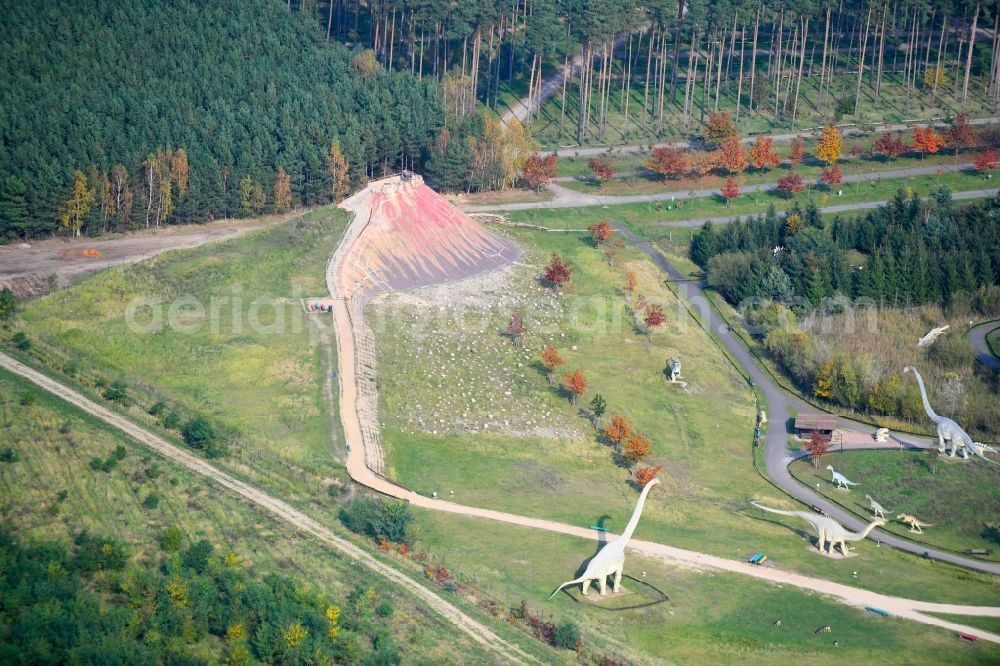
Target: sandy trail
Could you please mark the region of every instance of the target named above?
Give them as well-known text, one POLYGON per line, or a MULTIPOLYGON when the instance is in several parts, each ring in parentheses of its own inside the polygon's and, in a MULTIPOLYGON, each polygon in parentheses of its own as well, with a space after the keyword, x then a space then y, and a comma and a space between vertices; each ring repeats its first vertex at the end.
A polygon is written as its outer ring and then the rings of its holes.
MULTIPOLYGON (((407 501, 419 507, 588 539, 598 539, 596 531, 562 523, 483 508, 463 505, 424 496, 402 487, 373 472, 366 466, 361 423, 357 408, 354 335, 349 304, 344 298, 337 298, 333 310, 334 325, 336 333, 340 379, 339 411, 348 446, 347 471, 353 480, 382 494, 407 501)), ((1000 607, 993 607, 932 603, 881 594, 862 589, 781 570, 751 566, 743 562, 642 540, 633 540, 628 544, 631 550, 680 567, 719 570, 746 575, 774 583, 786 584, 820 593, 857 607, 872 606, 885 610, 894 615, 955 631, 965 632, 1000 644, 1000 635, 927 615, 923 611, 981 616, 1000 617, 1000 607)), ((327 276, 335 296, 339 292, 339 277, 330 266, 327 276)), ((344 238, 347 243, 360 242, 359 235, 348 230, 344 238)), ((351 226, 366 224, 364 217, 355 217, 351 226)))
POLYGON ((287 503, 237 479, 190 452, 180 448, 122 416, 92 401, 78 392, 5 354, 0 353, 0 366, 32 382, 41 388, 89 413, 167 458, 233 492, 272 514, 281 521, 320 540, 344 556, 360 563, 372 571, 396 583, 443 616, 485 648, 498 654, 503 663, 533 663, 537 661, 518 647, 504 640, 487 627, 404 574, 377 559, 356 545, 337 535, 325 526, 287 503))

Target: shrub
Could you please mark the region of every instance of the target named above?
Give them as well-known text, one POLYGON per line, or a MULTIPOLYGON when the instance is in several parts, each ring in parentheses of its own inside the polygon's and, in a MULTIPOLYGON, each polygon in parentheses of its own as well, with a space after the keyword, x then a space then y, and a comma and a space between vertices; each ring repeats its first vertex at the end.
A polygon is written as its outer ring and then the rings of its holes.
POLYGON ((23 406, 29 406, 35 403, 36 398, 33 392, 26 389, 20 393, 19 404, 23 406))
POLYGON ((204 573, 208 566, 209 559, 212 554, 214 547, 209 541, 202 539, 191 545, 181 556, 181 560, 184 565, 199 574, 204 573))
POLYGON ((11 341, 20 351, 28 351, 32 345, 30 340, 24 332, 18 331, 11 337, 11 341))
POLYGON ((16 307, 16 300, 12 291, 10 288, 5 287, 0 292, 0 320, 13 318, 16 307))
POLYGON ((6 446, 2 449, 0 449, 0 462, 9 463, 19 462, 20 458, 19 453, 11 446, 6 446))
POLYGON ((76 565, 82 572, 91 573, 100 570, 120 570, 124 568, 127 558, 124 547, 112 538, 93 536, 84 531, 78 534, 74 539, 77 549, 76 565))
POLYGON ((165 402, 161 401, 158 401, 147 409, 148 414, 155 417, 160 415, 164 410, 166 406, 165 402))
POLYGON ((580 638, 580 631, 578 626, 571 621, 565 621, 557 627, 553 640, 553 644, 558 647, 571 650, 575 650, 580 638))
POLYGON ((180 424, 180 415, 176 410, 172 410, 163 418, 162 423, 163 426, 168 429, 177 429, 180 424))
POLYGON ((217 443, 217 435, 215 430, 211 423, 201 415, 197 415, 184 425, 182 430, 182 434, 185 441, 191 448, 202 450, 207 450, 217 443))
POLYGON ((411 540, 410 527, 413 517, 406 503, 381 498, 375 499, 360 497, 354 500, 340 512, 340 518, 344 525, 353 531, 378 539, 385 538, 392 542, 407 543, 411 540))
POLYGON ((127 402, 127 384, 121 380, 115 380, 104 390, 103 395, 106 400, 123 404, 127 402))
POLYGON ((179 551, 184 539, 184 533, 176 526, 171 526, 161 534, 160 541, 161 548, 166 552, 174 552, 179 551))
POLYGON ((147 509, 156 509, 159 503, 160 497, 154 492, 152 492, 146 496, 142 503, 142 506, 147 509))
POLYGON ((375 609, 375 614, 380 617, 385 618, 389 617, 393 614, 394 610, 392 604, 388 601, 383 601, 377 605, 375 609))
POLYGON ((972 345, 964 335, 958 334, 946 334, 935 341, 928 351, 929 358, 943 368, 951 370, 961 367, 971 362, 975 357, 972 345))

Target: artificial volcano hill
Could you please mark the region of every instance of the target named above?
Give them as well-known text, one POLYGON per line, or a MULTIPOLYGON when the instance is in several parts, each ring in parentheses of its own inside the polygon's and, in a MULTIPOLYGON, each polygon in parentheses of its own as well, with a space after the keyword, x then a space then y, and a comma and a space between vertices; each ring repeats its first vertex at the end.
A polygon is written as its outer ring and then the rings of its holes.
POLYGON ((488 231, 425 184, 419 175, 392 177, 372 182, 364 189, 343 201, 339 206, 353 212, 355 217, 331 265, 330 284, 345 298, 366 300, 382 291, 406 289, 454 281, 500 267, 518 258, 521 253, 516 245, 488 231))

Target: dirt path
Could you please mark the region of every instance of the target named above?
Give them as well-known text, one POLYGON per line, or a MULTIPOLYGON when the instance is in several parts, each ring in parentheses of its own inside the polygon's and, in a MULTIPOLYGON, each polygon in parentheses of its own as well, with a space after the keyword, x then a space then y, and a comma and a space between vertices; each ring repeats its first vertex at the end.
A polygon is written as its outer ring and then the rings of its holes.
POLYGON ((109 267, 137 262, 169 250, 194 247, 216 241, 234 237, 251 229, 284 222, 303 213, 303 208, 291 213, 244 220, 229 220, 199 225, 189 225, 134 233, 107 239, 82 237, 73 239, 55 238, 32 242, 30 247, 22 247, 18 244, 0 246, 0 287, 9 286, 19 297, 36 295, 48 291, 49 276, 55 275, 62 286, 76 278, 109 267), (87 255, 83 254, 83 250, 94 251, 87 255))
MULTIPOLYGON (((555 196, 549 201, 500 204, 474 205, 463 207, 468 212, 485 212, 527 210, 542 208, 550 209, 652 202, 711 197, 719 194, 719 187, 690 190, 673 190, 646 194, 614 195, 591 194, 567 188, 557 183, 550 183, 546 188, 555 196)), ((843 179, 845 184, 860 182, 873 182, 883 179, 896 179, 917 176, 935 175, 941 172, 955 172, 968 168, 969 164, 922 166, 871 172, 860 175, 845 175, 843 179)), ((884 201, 849 204, 832 205, 821 208, 821 212, 839 212, 872 208, 883 205, 884 201)), ((742 193, 762 192, 776 189, 776 183, 755 183, 742 186, 742 193)), ((671 226, 700 226, 707 218, 662 223, 671 226)), ((972 196, 966 192, 952 193, 955 199, 966 198, 972 196)), ((996 193, 996 188, 986 188, 969 192, 980 192, 996 193)), ((716 220, 729 220, 736 216, 710 218, 716 220)), ((980 194, 973 196, 990 196, 980 194)))
POLYGON ((45 390, 109 424, 162 455, 248 500, 285 523, 320 540, 344 556, 360 563, 372 571, 398 584, 458 627, 486 649, 497 653, 504 663, 532 663, 536 660, 516 646, 502 639, 490 629, 396 569, 378 560, 351 542, 338 536, 325 526, 283 501, 229 475, 197 456, 176 446, 118 414, 92 401, 75 390, 60 383, 7 355, 0 352, 0 366, 30 381, 45 390))
MULTIPOLYGON (((334 302, 333 316, 337 342, 340 377, 339 405, 343 429, 348 447, 347 471, 353 480, 384 495, 401 499, 423 508, 595 540, 599 537, 596 531, 562 523, 483 508, 463 505, 424 496, 402 487, 374 473, 366 466, 361 424, 357 406, 354 335, 349 304, 341 297, 334 302)), ((772 582, 787 584, 828 595, 855 606, 873 606, 905 618, 955 631, 970 633, 1000 644, 1000 635, 927 615, 920 611, 1000 617, 1000 607, 991 607, 938 604, 890 596, 781 570, 749 566, 743 562, 642 540, 633 540, 628 543, 631 550, 661 560, 670 565, 719 570, 746 575, 772 582)), ((347 243, 355 242, 359 235, 348 232, 344 236, 347 243)), ((328 283, 338 284, 338 276, 328 274, 328 283)))

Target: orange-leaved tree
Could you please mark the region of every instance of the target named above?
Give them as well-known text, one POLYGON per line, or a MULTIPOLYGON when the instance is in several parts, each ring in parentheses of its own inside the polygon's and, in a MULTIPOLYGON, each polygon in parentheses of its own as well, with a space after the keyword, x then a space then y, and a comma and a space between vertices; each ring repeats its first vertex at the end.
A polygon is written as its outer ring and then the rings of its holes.
POLYGON ((599 156, 591 158, 587 161, 587 165, 592 171, 597 179, 602 183, 613 178, 615 174, 615 170, 613 162, 610 156, 599 156))
POLYGON ((636 431, 626 438, 622 446, 622 454, 623 458, 631 463, 633 463, 648 455, 651 450, 651 441, 640 432, 636 431))
POLYGON ((905 151, 906 147, 901 137, 894 136, 889 132, 885 132, 880 137, 873 141, 873 152, 887 157, 890 162, 892 158, 897 156, 905 151))
POLYGON ((560 356, 556 348, 551 345, 547 345, 542 351, 540 356, 543 364, 548 371, 547 376, 548 381, 551 385, 554 381, 554 373, 556 368, 565 363, 564 359, 560 356))
POLYGON ((546 281, 558 288, 562 287, 571 277, 572 269, 566 265, 558 254, 553 252, 551 256, 550 263, 544 268, 543 276, 546 281))
POLYGON ((665 314, 662 306, 658 304, 651 304, 646 308, 643 322, 645 325, 645 331, 648 339, 651 343, 651 337, 652 331, 665 323, 665 314))
POLYGON ((720 191, 725 200, 727 209, 731 204, 731 200, 739 196, 740 194, 740 188, 738 180, 730 175, 727 178, 725 183, 720 191))
POLYGON ((777 189, 787 195, 791 196, 805 189, 804 181, 801 175, 790 171, 787 175, 778 180, 777 185, 777 189))
POLYGON ((780 155, 773 149, 773 139, 769 137, 758 137, 749 152, 749 159, 754 168, 759 171, 761 178, 761 182, 763 182, 765 169, 777 167, 781 161, 780 155))
POLYGON ((653 149, 645 163, 646 168, 666 178, 680 178, 690 171, 691 163, 684 149, 673 146, 661 146, 653 149))
POLYGON ((538 190, 556 176, 558 157, 554 154, 543 156, 536 151, 526 160, 522 172, 522 181, 532 189, 538 190))
POLYGON ((732 137, 738 137, 739 133, 738 129, 732 120, 728 112, 722 111, 712 111, 703 131, 703 137, 706 143, 713 145, 719 145, 726 139, 732 137))
POLYGON ((594 223, 587 227, 587 231, 591 234, 592 241, 597 248, 612 235, 613 229, 607 221, 601 221, 603 222, 594 223))
POLYGON ((826 125, 823 129, 815 150, 815 156, 822 161, 826 162, 828 166, 833 165, 842 156, 842 139, 840 131, 837 127, 830 125, 826 125))
POLYGON ((605 427, 603 433, 608 440, 617 446, 625 439, 632 434, 632 427, 624 416, 612 416, 609 423, 605 427))
POLYGON ((789 161, 793 166, 801 163, 805 155, 805 144, 804 139, 800 134, 793 140, 789 155, 789 161))
POLYGON ((520 313, 515 311, 512 315, 508 325, 502 332, 510 337, 515 347, 520 347, 522 337, 526 329, 525 323, 523 317, 520 313))
POLYGON ((290 208, 292 200, 291 184, 290 177, 283 167, 279 166, 275 175, 274 182, 274 207, 276 212, 284 211, 290 208))
POLYGON ((975 145, 976 140, 966 115, 959 113, 953 120, 945 131, 945 137, 949 146, 953 149, 956 160, 958 153, 961 148, 968 148, 975 145))
POLYGON ((630 303, 634 292, 637 286, 637 278, 633 271, 629 271, 626 276, 623 288, 626 304, 630 303))
POLYGON ((998 165, 998 156, 993 150, 987 150, 976 155, 974 159, 974 167, 979 171, 984 171, 996 169, 998 165))
POLYGON ((717 160, 717 164, 728 171, 731 175, 737 175, 745 171, 749 164, 746 152, 738 138, 732 135, 724 140, 721 147, 718 152, 717 160))
POLYGON ((637 468, 634 475, 636 485, 642 488, 653 479, 656 478, 663 469, 662 465, 654 467, 645 466, 637 468))
POLYGON ((570 397, 570 402, 575 405, 579 396, 585 392, 587 386, 587 382, 582 372, 578 369, 571 373, 566 373, 563 377, 563 387, 570 397))
POLYGON ((943 138, 937 134, 933 127, 929 126, 923 128, 919 127, 914 127, 912 131, 913 143, 913 148, 921 152, 923 157, 926 154, 933 154, 937 153, 939 149, 945 145, 943 138))

